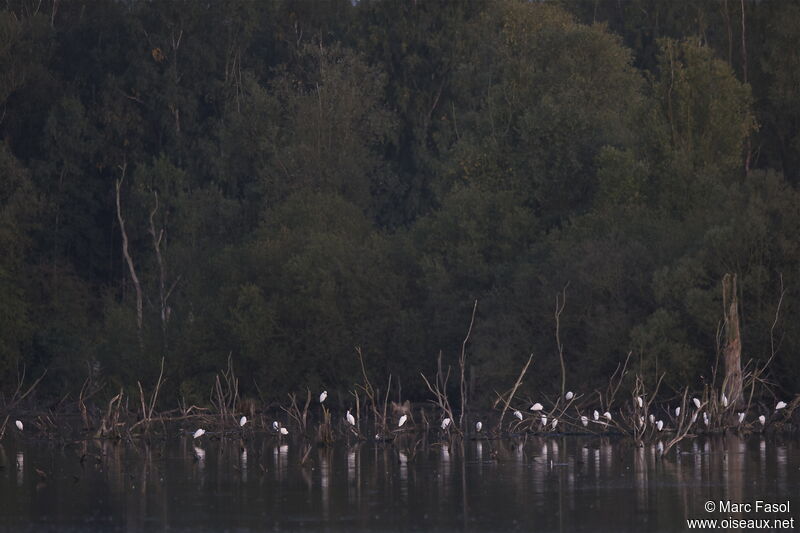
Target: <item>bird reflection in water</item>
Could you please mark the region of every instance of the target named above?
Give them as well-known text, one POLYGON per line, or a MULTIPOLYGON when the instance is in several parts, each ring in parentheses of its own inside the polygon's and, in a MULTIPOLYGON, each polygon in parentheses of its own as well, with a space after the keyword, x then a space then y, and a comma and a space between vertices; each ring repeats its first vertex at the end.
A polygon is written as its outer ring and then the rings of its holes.
POLYGON ((22 486, 24 482, 24 452, 17 452, 16 457, 16 477, 18 486, 22 486))

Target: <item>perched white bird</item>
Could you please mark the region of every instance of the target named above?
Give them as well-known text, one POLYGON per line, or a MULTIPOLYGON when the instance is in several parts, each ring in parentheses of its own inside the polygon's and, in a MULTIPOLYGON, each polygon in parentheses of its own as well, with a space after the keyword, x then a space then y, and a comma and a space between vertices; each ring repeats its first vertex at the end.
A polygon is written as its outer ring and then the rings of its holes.
POLYGON ((554 431, 555 430, 558 424, 558 419, 554 418, 552 422, 551 427, 554 431))
POLYGON ((644 416, 640 416, 639 419, 639 424, 640 426, 644 426, 645 424, 645 418, 644 416))
POLYGON ((743 421, 745 417, 745 413, 744 412, 740 412, 739 414, 738 412, 738 421, 740 425, 743 421))
POLYGON ((398 422, 398 427, 402 427, 407 420, 407 414, 406 416, 405 414, 401 416, 398 422))
POLYGON ((328 395, 327 391, 324 391, 320 394, 319 399, 319 403, 323 404, 328 395))
POLYGON ((541 423, 543 428, 546 427, 547 423, 547 416, 542 416, 541 419, 541 423))
POLYGON ((15 423, 16 426, 19 431, 23 431, 23 424, 20 420, 16 420, 15 423))
POLYGON ((781 401, 779 401, 776 406, 775 409, 776 411, 784 408, 788 406, 787 405, 785 402, 781 401))
POLYGON ((594 410, 593 413, 593 418, 595 421, 599 420, 599 414, 597 410, 594 410))
POLYGON ((242 416, 240 419, 239 423, 240 427, 244 427, 244 426, 247 422, 247 418, 246 416, 242 416))
POLYGON ((701 403, 699 399, 695 397, 692 400, 696 408, 699 409, 701 405, 701 403))
POLYGON ((580 418, 581 422, 583 426, 587 426, 588 424, 588 417, 582 415, 580 418))
POLYGON ((200 437, 205 434, 205 430, 201 428, 199 429, 197 429, 193 434, 193 439, 196 439, 200 437))
POLYGON ((446 418, 444 418, 441 423, 441 428, 442 430, 446 430, 450 424, 451 423, 451 419, 448 417, 446 418))
POLYGON ((348 411, 346 413, 346 419, 348 423, 352 426, 356 425, 355 424, 355 419, 348 409, 348 411))
POLYGON ((482 428, 482 422, 478 421, 475 426, 476 432, 480 432, 482 428))
POLYGON ((572 391, 568 391, 565 396, 565 399, 568 401, 572 400, 574 398, 574 394, 572 391))
POLYGON ((662 420, 658 420, 656 424, 657 430, 660 431, 663 429, 663 422, 662 420))
POLYGON ((725 394, 723 393, 721 397, 721 402, 724 408, 728 406, 728 400, 725 394))
POLYGON ((762 426, 764 426, 766 421, 766 419, 764 415, 760 415, 758 418, 758 419, 762 426))
POLYGON ((515 410, 513 413, 514 416, 520 420, 524 419, 522 414, 519 410, 515 410))
POLYGON ((708 426, 710 422, 710 418, 707 413, 704 412, 703 415, 704 424, 707 426, 708 426))
POLYGON ((612 420, 612 416, 610 412, 606 411, 603 416, 610 422, 612 420))
POLYGON ((641 396, 637 396, 636 398, 636 402, 637 402, 639 408, 642 408, 643 406, 643 400, 641 396))
POLYGON ((283 427, 281 427, 280 430, 280 434, 284 436, 287 435, 288 435, 289 432, 287 428, 283 427))
POLYGON ((695 423, 698 416, 696 411, 692 416, 691 419, 691 424, 695 423))
POLYGON ((274 420, 272 426, 274 431, 279 431, 279 429, 280 427, 278 422, 274 420))
POLYGON ((531 406, 530 410, 536 412, 541 411, 543 408, 542 404, 541 404, 537 402, 531 406))
POLYGON ((676 417, 680 416, 681 408, 680 406, 679 406, 675 408, 675 415, 676 417))
POLYGON ((650 414, 648 418, 650 423, 652 424, 655 423, 655 416, 652 414, 650 414))

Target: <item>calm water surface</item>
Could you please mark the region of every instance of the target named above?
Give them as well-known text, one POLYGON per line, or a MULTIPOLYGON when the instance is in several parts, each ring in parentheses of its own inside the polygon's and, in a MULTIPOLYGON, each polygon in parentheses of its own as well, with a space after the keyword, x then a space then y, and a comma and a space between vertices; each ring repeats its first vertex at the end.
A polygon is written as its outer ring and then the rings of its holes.
POLYGON ((467 441, 446 446, 410 440, 390 444, 370 443, 311 449, 307 467, 299 464, 304 450, 299 443, 277 441, 273 436, 222 440, 205 437, 197 442, 180 436, 135 446, 97 442, 57 445, 43 441, 7 438, 0 447, 0 531, 687 531, 686 518, 800 518, 800 442, 796 439, 752 436, 686 440, 677 452, 659 460, 656 446, 637 448, 615 439, 577 437, 529 438, 525 441, 467 441), (706 512, 703 507, 707 500, 756 504, 756 500, 791 503, 790 512, 773 514, 706 512))

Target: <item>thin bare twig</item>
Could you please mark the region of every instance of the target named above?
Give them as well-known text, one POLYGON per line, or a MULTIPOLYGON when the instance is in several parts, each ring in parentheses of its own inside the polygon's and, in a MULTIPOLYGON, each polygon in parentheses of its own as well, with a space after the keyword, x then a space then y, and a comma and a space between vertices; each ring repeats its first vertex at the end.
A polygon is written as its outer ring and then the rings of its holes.
POLYGON ((505 400, 505 404, 503 409, 501 415, 500 419, 495 429, 498 430, 502 427, 503 420, 507 410, 518 388, 521 384, 524 377, 531 362, 532 362, 533 354, 531 353, 526 363, 522 369, 516 381, 514 386, 508 396, 505 400))

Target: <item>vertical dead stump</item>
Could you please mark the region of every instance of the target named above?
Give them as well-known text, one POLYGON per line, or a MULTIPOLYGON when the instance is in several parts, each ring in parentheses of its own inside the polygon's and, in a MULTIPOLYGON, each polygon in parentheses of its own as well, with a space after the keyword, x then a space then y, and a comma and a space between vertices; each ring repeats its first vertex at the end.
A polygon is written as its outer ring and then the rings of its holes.
POLYGON ((723 391, 729 399, 730 405, 734 407, 741 406, 743 402, 743 392, 741 358, 741 339, 736 278, 735 274, 725 274, 722 283, 723 287, 724 327, 725 334, 724 357, 724 363, 725 377, 723 387, 723 391))

